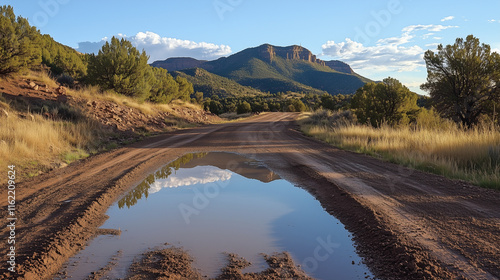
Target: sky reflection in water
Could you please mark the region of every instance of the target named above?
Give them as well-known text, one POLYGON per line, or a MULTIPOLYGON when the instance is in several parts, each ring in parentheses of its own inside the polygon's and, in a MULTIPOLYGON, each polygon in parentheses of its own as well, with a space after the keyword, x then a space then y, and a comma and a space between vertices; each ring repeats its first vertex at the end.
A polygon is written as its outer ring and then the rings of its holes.
POLYGON ((148 249, 167 243, 185 248, 195 260, 194 267, 201 269, 203 275, 216 276, 225 263, 225 252, 236 253, 254 264, 248 271, 259 271, 266 267, 261 253, 271 254, 277 252, 288 251, 294 259, 310 275, 319 279, 361 279, 370 274, 356 254, 349 234, 338 220, 324 211, 320 203, 304 190, 294 186, 257 162, 235 154, 223 153, 204 153, 187 155, 163 167, 149 176, 107 211, 109 218, 102 228, 121 228, 121 236, 101 236, 93 240, 87 248, 79 254, 80 262, 70 275, 77 277, 79 273, 84 276, 97 268, 93 268, 120 250, 124 251, 119 264, 111 273, 117 277, 125 276, 127 267, 136 256, 148 249), (96 263, 84 264, 91 254, 102 257, 101 261, 93 259, 96 263))

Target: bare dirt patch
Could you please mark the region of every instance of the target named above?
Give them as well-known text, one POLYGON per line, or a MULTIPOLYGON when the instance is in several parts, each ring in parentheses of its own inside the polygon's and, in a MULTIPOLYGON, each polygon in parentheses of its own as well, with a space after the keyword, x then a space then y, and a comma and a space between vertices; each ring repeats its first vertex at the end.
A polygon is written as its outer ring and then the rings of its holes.
MULTIPOLYGON (((206 279, 202 275, 192 268, 192 259, 188 254, 180 248, 172 247, 170 248, 152 251, 145 253, 142 259, 131 265, 129 280, 156 279, 184 279, 197 280, 206 279)), ((305 275, 301 268, 297 268, 289 254, 285 252, 271 255, 262 255, 269 267, 260 273, 243 273, 242 270, 251 265, 251 263, 235 254, 227 253, 227 265, 221 269, 221 274, 211 280, 223 280, 227 279, 236 280, 270 280, 279 279, 308 280, 313 279, 305 275)))

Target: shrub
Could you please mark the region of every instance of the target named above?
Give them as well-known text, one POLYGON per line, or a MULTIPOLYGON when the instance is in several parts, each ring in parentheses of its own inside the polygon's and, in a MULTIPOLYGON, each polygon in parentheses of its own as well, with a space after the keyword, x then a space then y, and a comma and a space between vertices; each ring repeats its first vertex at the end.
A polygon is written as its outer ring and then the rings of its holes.
POLYGON ((253 112, 252 111, 251 105, 247 102, 245 101, 243 102, 238 104, 237 109, 237 114, 241 114, 253 112))
POLYGON ((72 87, 74 84, 74 78, 66 74, 63 74, 59 76, 56 81, 60 84, 68 87, 72 87))
POLYGON ((150 67, 147 63, 148 57, 144 51, 141 53, 128 41, 122 38, 121 40, 113 36, 111 42, 106 42, 98 54, 90 57, 88 69, 88 78, 90 83, 99 85, 105 90, 112 90, 120 94, 128 96, 132 96, 142 100, 149 98, 151 87, 150 82, 153 77, 150 67))
POLYGON ((364 124, 371 124, 374 128, 386 123, 393 126, 399 124, 406 124, 413 120, 418 111, 417 102, 418 97, 405 86, 401 84, 398 80, 389 77, 384 79, 382 83, 369 83, 360 88, 352 98, 351 107, 357 116, 359 121, 364 124))

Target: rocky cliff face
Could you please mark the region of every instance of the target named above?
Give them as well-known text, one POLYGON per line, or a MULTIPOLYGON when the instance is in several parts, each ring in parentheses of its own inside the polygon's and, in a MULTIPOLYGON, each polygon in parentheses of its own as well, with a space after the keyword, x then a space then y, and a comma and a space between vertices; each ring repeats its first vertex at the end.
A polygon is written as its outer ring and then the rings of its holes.
POLYGON ((347 64, 341 61, 335 60, 331 60, 333 61, 325 61, 325 65, 337 71, 344 73, 350 74, 354 74, 354 72, 351 67, 347 64))
POLYGON ((324 61, 316 57, 312 52, 305 48, 300 46, 295 45, 286 47, 278 47, 267 44, 265 44, 261 46, 260 45, 259 50, 260 58, 267 62, 272 62, 274 58, 279 57, 289 60, 304 60, 310 62, 319 64, 323 66, 327 66, 336 71, 349 74, 355 74, 351 67, 347 64, 341 61, 336 60, 328 61, 324 61))
POLYGON ((315 55, 314 55, 307 49, 300 46, 295 45, 286 47, 278 47, 267 44, 265 44, 259 47, 259 52, 263 60, 270 62, 276 57, 280 57, 284 59, 297 60, 303 60, 324 65, 324 61, 317 59, 315 55))
MULTIPOLYGON (((317 58, 312 52, 305 48, 297 45, 282 47, 274 46, 269 44, 265 44, 251 49, 255 56, 255 49, 257 52, 257 58, 269 63, 270 63, 277 57, 289 60, 302 60, 328 67, 341 73, 354 74, 354 72, 348 64, 337 60, 325 61, 317 58)), ((151 64, 152 66, 166 69, 169 71, 176 71, 193 68, 203 68, 210 71, 213 65, 204 60, 199 60, 187 57, 180 57, 176 58, 172 58, 162 61, 156 61, 151 64)))
POLYGON ((163 61, 156 61, 151 64, 153 67, 157 67, 166 69, 169 71, 175 71, 199 67, 204 63, 207 61, 203 60, 198 60, 193 58, 185 57, 179 57, 177 58, 170 58, 163 61))

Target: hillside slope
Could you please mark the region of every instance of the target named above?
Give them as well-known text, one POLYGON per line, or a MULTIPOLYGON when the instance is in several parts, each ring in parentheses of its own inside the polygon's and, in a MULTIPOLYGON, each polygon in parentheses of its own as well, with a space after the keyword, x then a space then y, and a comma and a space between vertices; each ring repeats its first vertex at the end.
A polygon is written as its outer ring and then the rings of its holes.
POLYGON ((175 78, 178 76, 185 78, 193 85, 195 92, 203 92, 205 97, 210 97, 214 95, 221 97, 242 97, 263 95, 264 93, 254 88, 246 86, 243 86, 232 80, 209 72, 207 70, 200 68, 194 68, 185 70, 169 72, 175 78))
POLYGON ((109 93, 103 93, 96 88, 88 88, 80 90, 72 90, 62 87, 41 71, 0 79, 0 163, 3 169, 8 165, 13 164, 23 169, 20 179, 31 177, 88 156, 142 139, 146 136, 200 124, 219 122, 219 117, 204 111, 200 106, 181 102, 160 105, 146 102, 141 103, 131 98, 109 93))

